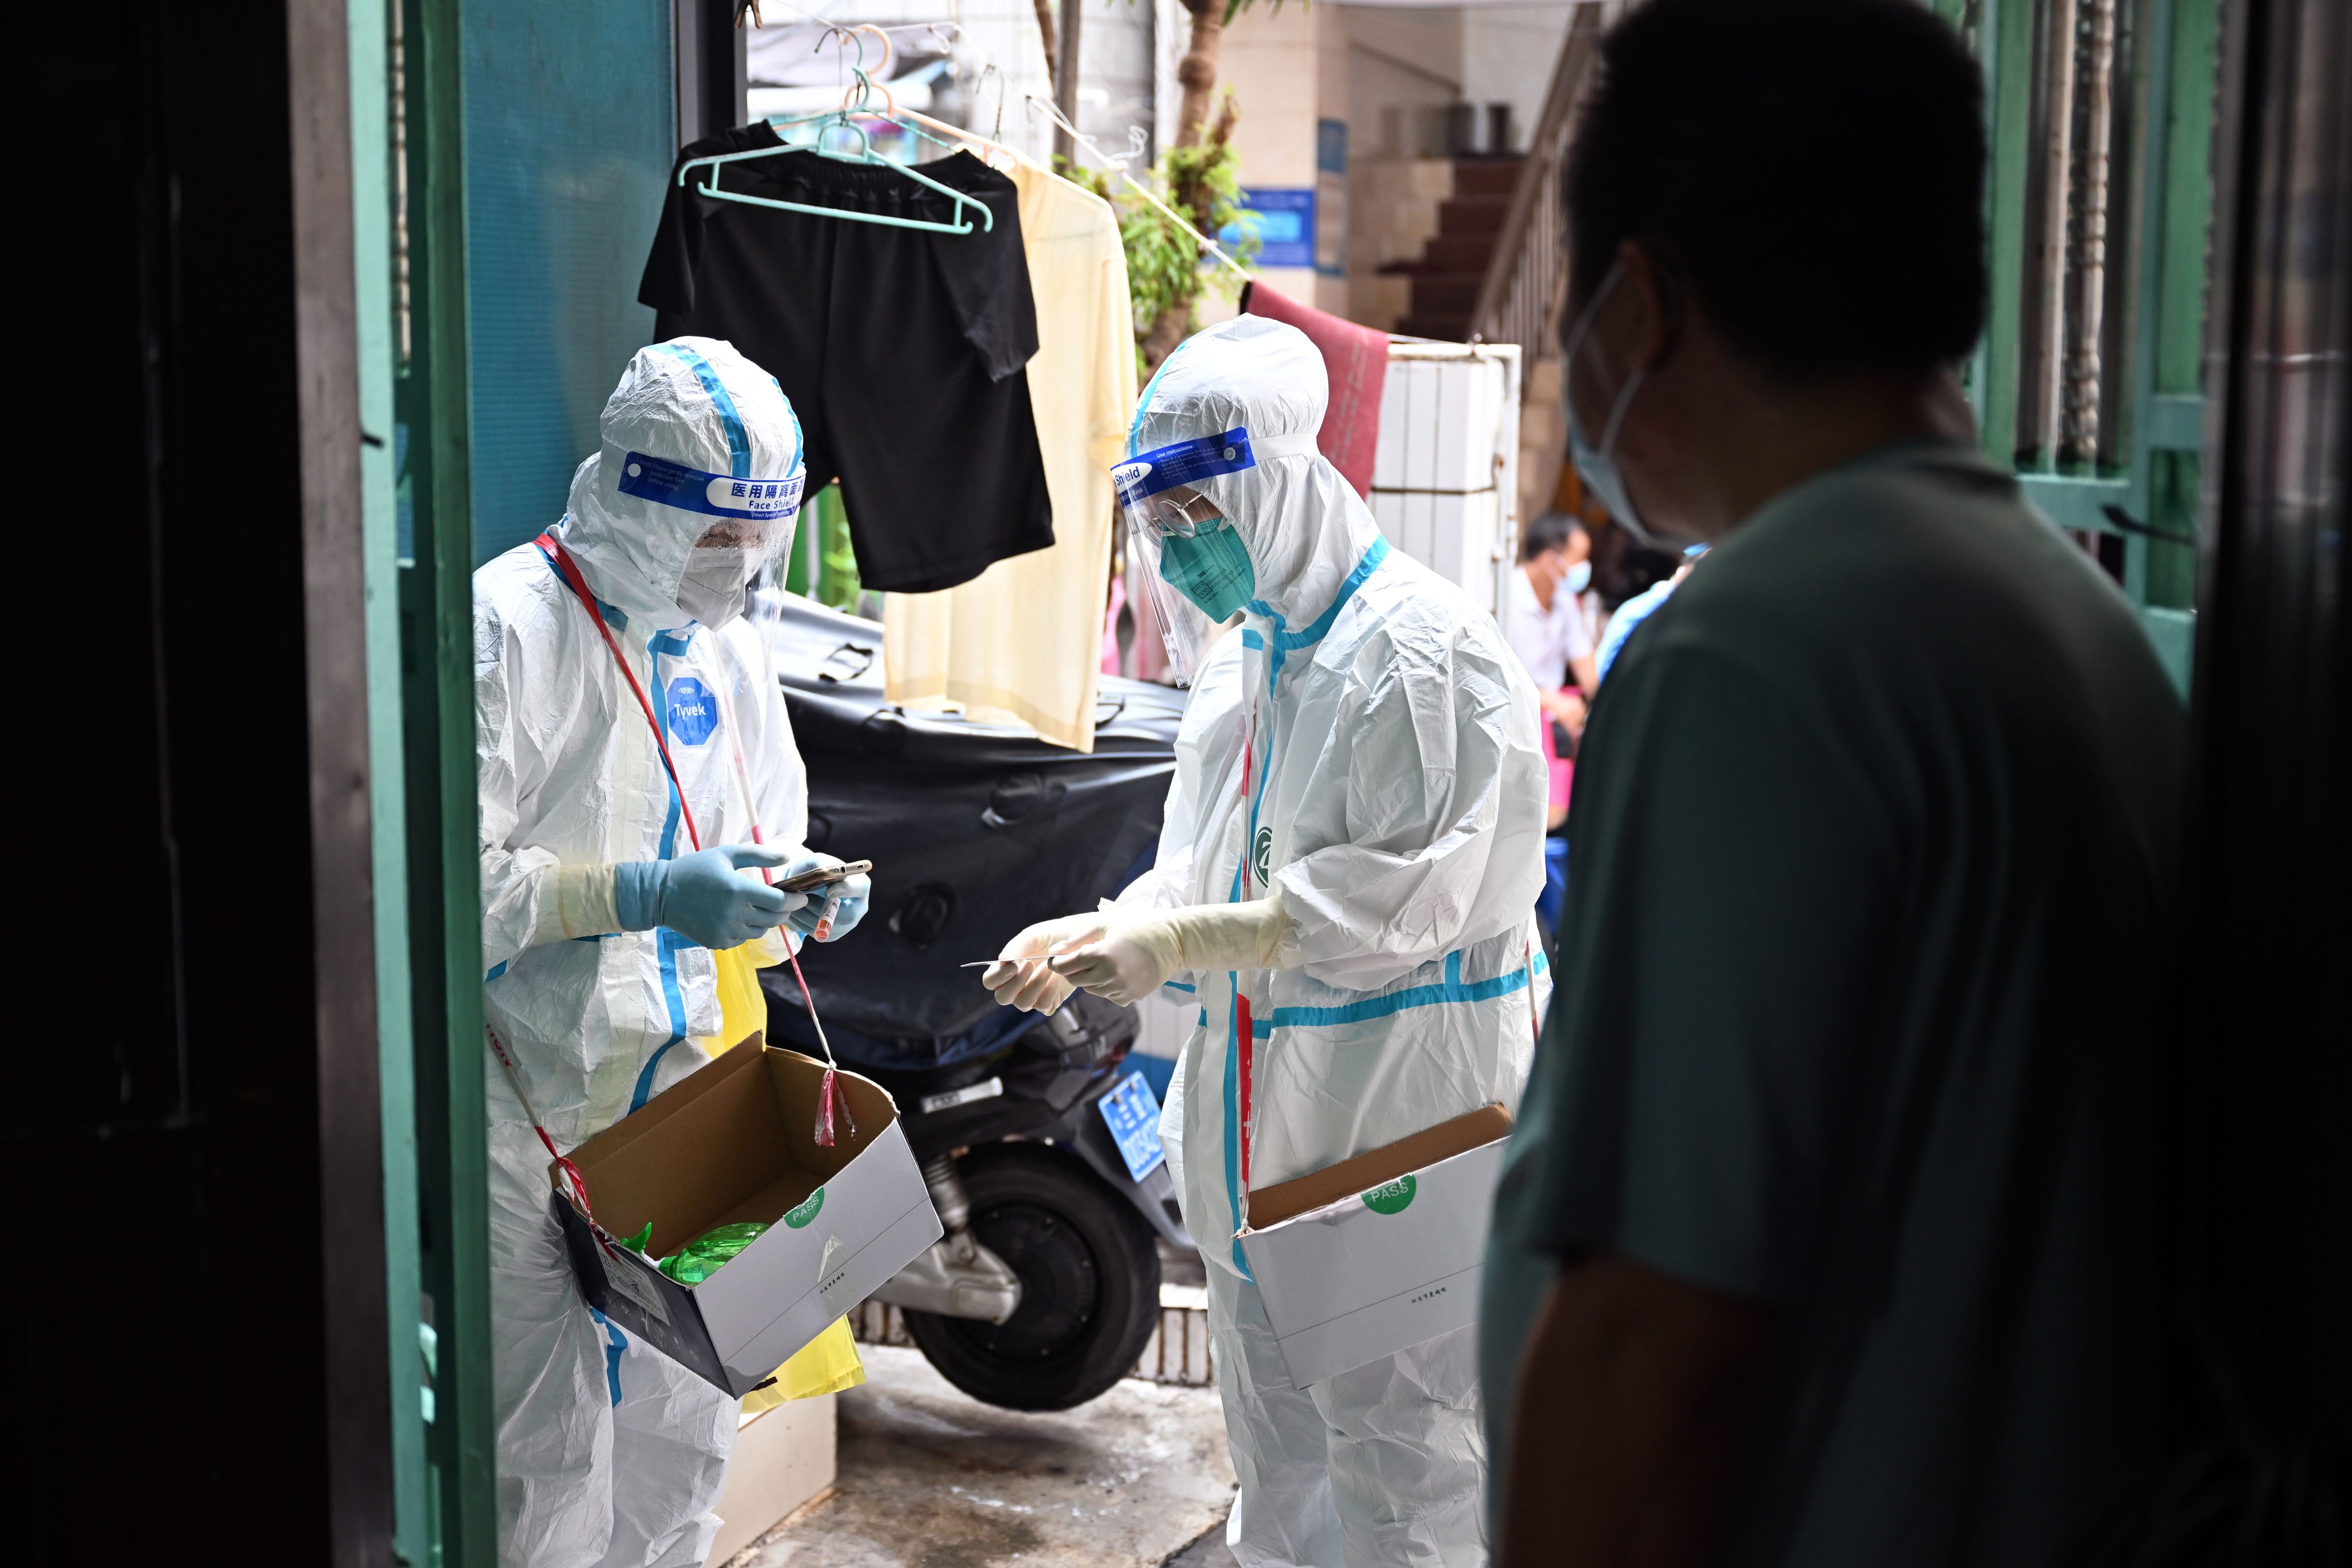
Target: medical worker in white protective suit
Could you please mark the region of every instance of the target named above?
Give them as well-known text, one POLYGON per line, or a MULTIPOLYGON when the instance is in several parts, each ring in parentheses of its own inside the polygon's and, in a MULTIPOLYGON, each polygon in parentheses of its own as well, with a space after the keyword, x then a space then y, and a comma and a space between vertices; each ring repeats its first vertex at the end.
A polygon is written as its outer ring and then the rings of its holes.
POLYGON ((1489 1103, 1516 1107, 1533 1052, 1533 1018, 1548 989, 1530 912, 1541 884, 1546 784, 1536 693, 1491 617, 1418 563, 1389 549, 1364 504, 1314 446, 1328 398, 1325 367, 1307 338, 1287 326, 1247 315, 1192 338, 1170 357, 1146 391, 1118 477, 1135 569, 1176 587, 1207 620, 1163 615, 1175 626, 1240 620, 1200 663, 1158 864, 1108 910, 1031 927, 982 977, 1002 1001, 1039 1008, 1058 1005, 1073 983, 1123 1002, 1169 984, 1197 1008, 1164 1121, 1185 1217, 1210 1266, 1211 1332, 1240 1490, 1227 1538, 1244 1568, 1486 1563, 1486 1467, 1472 1330, 1465 1328, 1299 1390, 1290 1384, 1237 1242, 1244 1192, 1317 1170, 1489 1103))
MULTIPOLYGON (((712 949, 760 942, 759 963, 781 961, 785 928, 811 930, 820 909, 761 879, 835 861, 804 850, 807 782, 761 639, 742 618, 749 582, 790 542, 803 477, 799 424, 774 380, 722 342, 688 337, 639 351, 601 416, 602 448, 576 471, 561 526, 480 567, 473 581, 486 1020, 514 1062, 522 1094, 485 1050, 489 1124, 490 1246, 500 1560, 509 1568, 666 1568, 703 1563, 737 1426, 739 1402, 595 1313, 578 1292, 551 1208, 550 1159, 531 1119, 566 1152, 707 1061, 692 1039, 720 1032, 712 949)), ((841 883, 835 938, 864 913, 863 878, 841 883)))

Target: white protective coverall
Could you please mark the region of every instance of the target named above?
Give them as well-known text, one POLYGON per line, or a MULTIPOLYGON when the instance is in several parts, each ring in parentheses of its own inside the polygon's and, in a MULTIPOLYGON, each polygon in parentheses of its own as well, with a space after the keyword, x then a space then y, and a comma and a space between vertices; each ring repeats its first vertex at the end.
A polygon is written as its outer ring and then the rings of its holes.
MULTIPOLYGON (((707 1061, 689 1038, 719 1033, 712 954, 668 931, 572 932, 562 869, 684 856, 693 849, 646 715, 583 605, 537 545, 523 544, 484 564, 473 577, 480 863, 487 1019, 515 1058, 530 1100, 557 1147, 568 1151, 707 1061)), ((603 1318, 579 1294, 551 1207, 550 1158, 488 1048, 491 1290, 501 1563, 509 1568, 668 1568, 704 1562, 737 1424, 739 1402, 603 1318)), ((713 632, 675 605, 688 551, 711 517, 619 493, 614 477, 625 452, 644 452, 718 474, 783 480, 802 459, 798 422, 772 378, 722 342, 688 338, 639 351, 601 416, 602 448, 577 469, 559 529, 661 724, 704 847, 751 840, 754 811, 767 845, 797 847, 806 836, 807 780, 758 634, 740 617, 713 632)))
MULTIPOLYGON (((1157 864, 1118 900, 1122 907, 1169 908, 1282 895, 1282 968, 1178 975, 1171 989, 1197 1005, 1162 1123, 1185 1218, 1209 1262, 1212 1342, 1240 1489, 1227 1539, 1243 1568, 1478 1564, 1486 1562, 1485 1457, 1472 1329, 1464 1329, 1308 1387, 1292 1390, 1235 1236, 1244 1182, 1265 1186, 1330 1164, 1496 1100, 1515 1109, 1532 1058, 1535 1018, 1549 988, 1531 915, 1541 885, 1546 786, 1536 693, 1497 626, 1456 588, 1387 545, 1363 502, 1322 457, 1276 458, 1197 484, 1242 535, 1256 580, 1244 624, 1205 659, 1178 743, 1178 767, 1157 864), (1246 1076, 1250 1119, 1246 1178, 1239 1133, 1246 1076)), ((1318 429, 1328 397, 1325 366, 1308 340, 1291 327, 1247 315, 1192 337, 1165 362, 1141 400, 1129 455, 1244 426, 1255 440, 1318 429)))

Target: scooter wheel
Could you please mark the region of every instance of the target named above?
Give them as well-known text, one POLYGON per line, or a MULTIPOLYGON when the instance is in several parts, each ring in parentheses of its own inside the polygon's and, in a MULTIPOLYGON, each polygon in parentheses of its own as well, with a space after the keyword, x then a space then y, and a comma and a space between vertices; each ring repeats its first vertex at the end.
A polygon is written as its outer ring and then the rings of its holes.
POLYGON ((1135 1367, 1159 1319, 1160 1261, 1152 1233, 1141 1216, 1078 1157, 1048 1144, 1011 1142, 977 1148, 957 1162, 970 1201, 974 1235, 1019 1275, 1024 1289, 1020 1307, 1003 1325, 909 1310, 903 1313, 908 1331, 929 1363, 954 1385, 983 1402, 1012 1409, 1058 1410, 1083 1405, 1105 1392, 1135 1367))

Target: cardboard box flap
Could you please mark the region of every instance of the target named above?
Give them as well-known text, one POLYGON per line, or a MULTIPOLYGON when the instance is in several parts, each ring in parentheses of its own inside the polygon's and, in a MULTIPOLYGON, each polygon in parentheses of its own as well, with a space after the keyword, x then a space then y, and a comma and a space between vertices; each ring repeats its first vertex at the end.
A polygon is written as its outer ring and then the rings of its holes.
POLYGON ((1507 1136, 1514 1127, 1511 1114, 1497 1101, 1390 1143, 1301 1176, 1248 1193, 1245 1231, 1262 1230, 1507 1136))
MULTIPOLYGON (((599 1158, 608 1157, 615 1151, 652 1132, 689 1104, 718 1089, 732 1076, 757 1069, 763 1044, 763 1033, 756 1030, 735 1046, 656 1096, 637 1110, 627 1114, 571 1152, 576 1163, 584 1152, 593 1147, 599 1158)), ((565 1186, 558 1168, 550 1163, 559 1189, 565 1186)))
POLYGON ((856 1131, 830 1149, 814 1143, 814 1124, 823 1065, 799 1054, 765 1047, 756 1035, 573 1151, 572 1157, 585 1180, 597 1223, 613 1237, 632 1237, 651 1221, 650 1255, 667 1256, 718 1224, 749 1219, 772 1223, 849 1163, 896 1120, 895 1106, 881 1087, 845 1071, 836 1076, 856 1131))

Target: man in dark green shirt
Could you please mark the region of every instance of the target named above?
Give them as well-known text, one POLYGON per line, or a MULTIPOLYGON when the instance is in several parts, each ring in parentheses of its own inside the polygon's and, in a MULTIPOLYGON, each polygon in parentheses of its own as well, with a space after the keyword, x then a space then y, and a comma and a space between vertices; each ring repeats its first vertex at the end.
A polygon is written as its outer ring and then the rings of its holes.
POLYGON ((2155 1076, 2176 928, 2182 712, 2143 633, 2115 587, 1981 456, 1949 372, 1978 335, 1983 294, 1980 111, 1974 67, 1950 31, 1914 0, 1652 0, 1611 34, 1568 181, 1577 264, 1564 353, 1580 465, 1621 517, 1714 549, 1626 646, 1591 714, 1568 832, 1575 853, 1554 1002, 1497 1201, 1481 1336, 1507 1564, 2049 1565, 2154 1455, 2159 1300, 2155 1076))

